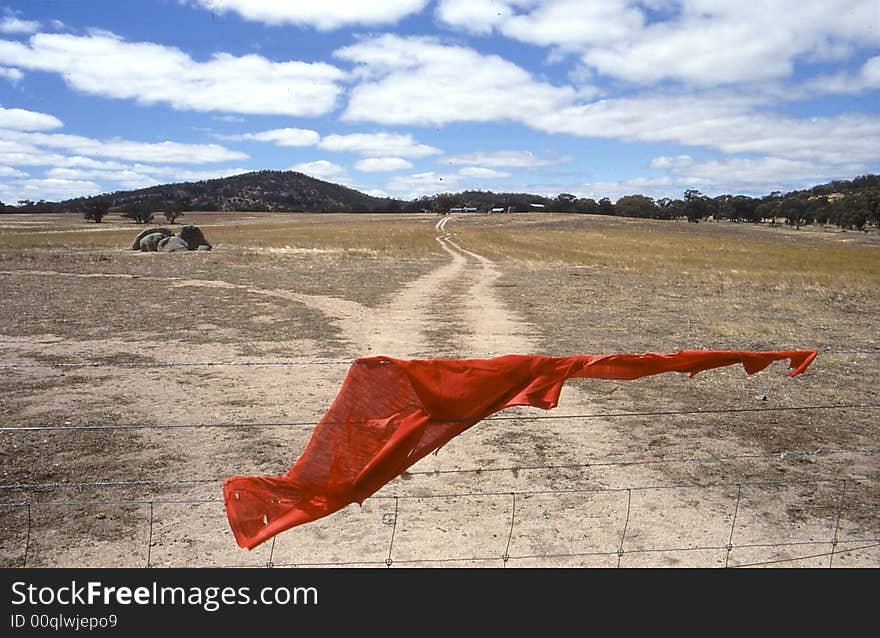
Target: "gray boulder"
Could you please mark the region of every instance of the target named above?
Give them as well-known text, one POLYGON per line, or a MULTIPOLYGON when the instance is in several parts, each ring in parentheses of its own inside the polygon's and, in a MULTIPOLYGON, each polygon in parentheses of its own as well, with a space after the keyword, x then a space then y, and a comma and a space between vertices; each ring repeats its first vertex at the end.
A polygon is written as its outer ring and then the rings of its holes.
POLYGON ((131 250, 140 250, 141 248, 140 241, 146 236, 155 233, 159 233, 163 236, 169 236, 174 235, 172 231, 166 228, 159 227, 157 228, 149 228, 139 233, 131 245, 131 250))
POLYGON ((140 250, 144 252, 157 252, 160 241, 168 237, 162 233, 155 232, 146 235, 140 239, 140 250))
POLYGON ((188 251, 189 247, 186 241, 176 236, 170 236, 161 240, 158 245, 158 251, 167 253, 174 252, 188 251))
POLYGON ((184 225, 180 228, 179 237, 185 241, 189 247, 189 250, 196 250, 203 245, 210 246, 199 227, 194 225, 184 225))

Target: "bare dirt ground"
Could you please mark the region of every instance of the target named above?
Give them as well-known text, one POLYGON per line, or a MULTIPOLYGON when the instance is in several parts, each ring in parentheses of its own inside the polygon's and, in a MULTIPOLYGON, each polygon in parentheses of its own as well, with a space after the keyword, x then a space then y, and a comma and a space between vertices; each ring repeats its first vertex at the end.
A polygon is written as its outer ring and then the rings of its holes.
POLYGON ((184 223, 198 223, 216 249, 209 253, 155 254, 126 249, 140 228, 117 220, 95 226, 69 216, 0 216, 0 313, 0 566, 293 566, 297 565, 531 567, 693 566, 880 567, 877 427, 880 294, 880 238, 873 234, 544 214, 439 218, 427 215, 186 214, 184 223), (234 474, 282 474, 296 460, 355 357, 374 354, 418 358, 487 357, 510 353, 672 352, 685 348, 818 349, 821 355, 805 375, 787 379, 782 362, 748 378, 740 367, 708 371, 693 379, 670 374, 631 382, 570 380, 555 411, 512 409, 473 427, 363 503, 287 532, 250 552, 237 548, 226 523, 221 496, 222 478, 234 474))

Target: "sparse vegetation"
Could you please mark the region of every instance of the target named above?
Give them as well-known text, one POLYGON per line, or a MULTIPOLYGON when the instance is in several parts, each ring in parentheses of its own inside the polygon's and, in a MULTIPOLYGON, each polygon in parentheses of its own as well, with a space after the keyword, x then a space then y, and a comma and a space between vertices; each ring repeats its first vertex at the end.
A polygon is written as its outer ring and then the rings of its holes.
POLYGON ((110 207, 110 201, 106 198, 94 198, 84 206, 84 218, 95 222, 96 223, 100 223, 105 216, 109 213, 110 207))

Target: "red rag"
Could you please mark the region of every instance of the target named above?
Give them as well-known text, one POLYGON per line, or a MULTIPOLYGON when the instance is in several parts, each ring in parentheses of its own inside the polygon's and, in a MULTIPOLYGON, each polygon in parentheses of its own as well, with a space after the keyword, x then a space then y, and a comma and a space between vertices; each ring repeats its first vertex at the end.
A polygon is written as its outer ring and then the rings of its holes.
POLYGON ((557 357, 530 355, 508 355, 490 359, 454 360, 401 360, 382 356, 357 359, 352 365, 335 400, 315 428, 307 447, 288 472, 281 476, 234 476, 224 480, 223 491, 228 520, 238 545, 250 549, 286 530, 328 515, 352 503, 360 503, 425 456, 491 414, 511 406, 531 406, 550 410, 556 407, 563 384, 568 378, 592 378, 630 380, 671 371, 693 374, 709 369, 741 363, 748 374, 755 374, 776 360, 790 359, 790 377, 802 373, 818 354, 815 350, 766 352, 687 350, 671 354, 622 354, 557 357))

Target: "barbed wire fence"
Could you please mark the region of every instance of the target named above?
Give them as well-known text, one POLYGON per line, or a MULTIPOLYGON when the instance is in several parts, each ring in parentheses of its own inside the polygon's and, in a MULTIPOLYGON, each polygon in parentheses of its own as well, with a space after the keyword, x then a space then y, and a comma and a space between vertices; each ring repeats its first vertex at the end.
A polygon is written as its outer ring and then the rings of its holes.
MULTIPOLYGON (((745 567, 782 564, 787 565, 827 558, 828 568, 844 555, 880 548, 880 533, 848 538, 840 534, 847 490, 856 485, 876 484, 880 476, 847 476, 843 477, 605 487, 598 486, 523 490, 456 491, 420 494, 375 494, 369 499, 393 505, 382 513, 382 524, 390 528, 386 556, 380 559, 275 562, 275 537, 264 562, 242 565, 206 564, 199 567, 335 567, 491 563, 502 567, 539 561, 609 559, 618 567, 625 566, 625 556, 696 552, 718 552, 724 567, 745 567), (402 502, 452 500, 471 497, 490 499, 509 508, 502 552, 466 556, 396 557, 394 553, 402 502), (581 551, 517 553, 514 533, 523 516, 518 504, 531 497, 548 496, 555 498, 575 494, 605 494, 625 499, 624 514, 616 545, 581 551), (632 521, 642 515, 633 505, 633 494, 669 490, 717 490, 722 487, 735 492, 731 504, 732 518, 725 538, 720 538, 717 544, 632 546, 627 537, 632 521), (744 489, 802 486, 838 486, 831 537, 821 539, 736 543, 738 518, 744 489), (790 550, 816 548, 813 553, 746 562, 732 562, 737 550, 790 550)), ((103 505, 147 507, 147 540, 142 567, 155 567, 153 552, 158 505, 222 505, 222 500, 215 498, 62 499, 42 500, 44 494, 79 488, 137 487, 167 490, 222 482, 223 477, 148 479, 0 484, 0 495, 28 492, 41 496, 0 503, 6 511, 24 510, 23 546, 16 564, 23 567, 34 565, 35 511, 47 508, 72 508, 103 505)), ((743 460, 780 460, 838 456, 872 457, 880 454, 880 448, 825 450, 791 450, 767 453, 597 460, 580 463, 509 466, 505 467, 443 469, 406 472, 412 476, 533 471, 643 465, 725 463, 743 460)), ((850 403, 770 407, 597 413, 593 414, 492 416, 485 421, 512 420, 599 419, 774 412, 844 410, 877 410, 879 403, 850 403)), ((115 424, 2 425, 0 432, 30 434, 49 431, 72 434, 85 430, 123 431, 137 429, 214 428, 274 428, 314 426, 314 421, 287 422, 115 424)), ((351 365, 351 360, 316 360, 183 362, 26 362, 0 363, 0 369, 121 367, 351 365)))
MULTIPOLYGON (((389 501, 394 504, 382 517, 382 522, 390 527, 387 556, 383 559, 345 560, 311 562, 307 560, 290 563, 274 562, 275 540, 271 542, 268 560, 262 563, 229 565, 186 565, 204 567, 255 567, 390 566, 394 565, 492 563, 505 567, 518 561, 600 558, 616 558, 616 566, 621 568, 623 556, 634 555, 692 552, 717 552, 719 556, 723 555, 724 567, 745 567, 785 563, 795 564, 801 561, 827 557, 827 567, 834 567, 834 557, 880 547, 880 534, 847 539, 840 536, 840 520, 844 507, 844 498, 848 485, 880 481, 880 477, 849 477, 835 479, 802 479, 734 482, 730 483, 653 485, 613 488, 598 487, 523 491, 477 492, 467 491, 438 494, 397 495, 375 495, 371 498, 378 501, 389 501), (510 513, 505 545, 502 553, 450 557, 394 558, 395 535, 400 517, 399 503, 404 500, 458 499, 468 497, 490 497, 510 503, 510 513), (617 546, 589 551, 517 554, 512 551, 517 519, 517 498, 541 495, 559 496, 586 493, 618 494, 626 499, 625 514, 617 546), (635 492, 667 490, 703 490, 722 488, 735 488, 732 518, 728 536, 715 545, 676 545, 653 547, 627 547, 627 531, 635 514, 631 499, 635 492), (743 488, 755 487, 814 486, 821 484, 839 486, 833 532, 830 538, 813 540, 779 541, 760 543, 734 543, 743 488), (808 546, 823 550, 814 553, 731 565, 731 554, 737 550, 802 548, 808 546)), ((188 498, 152 498, 148 499, 109 499, 6 502, 0 508, 25 509, 26 523, 24 544, 18 566, 26 567, 32 564, 33 511, 37 508, 65 508, 100 505, 123 506, 140 506, 148 508, 148 528, 143 567, 153 567, 152 552, 157 505, 187 505, 222 504, 222 499, 188 498)), ((162 481, 164 485, 176 483, 188 484, 192 481, 162 481)))

